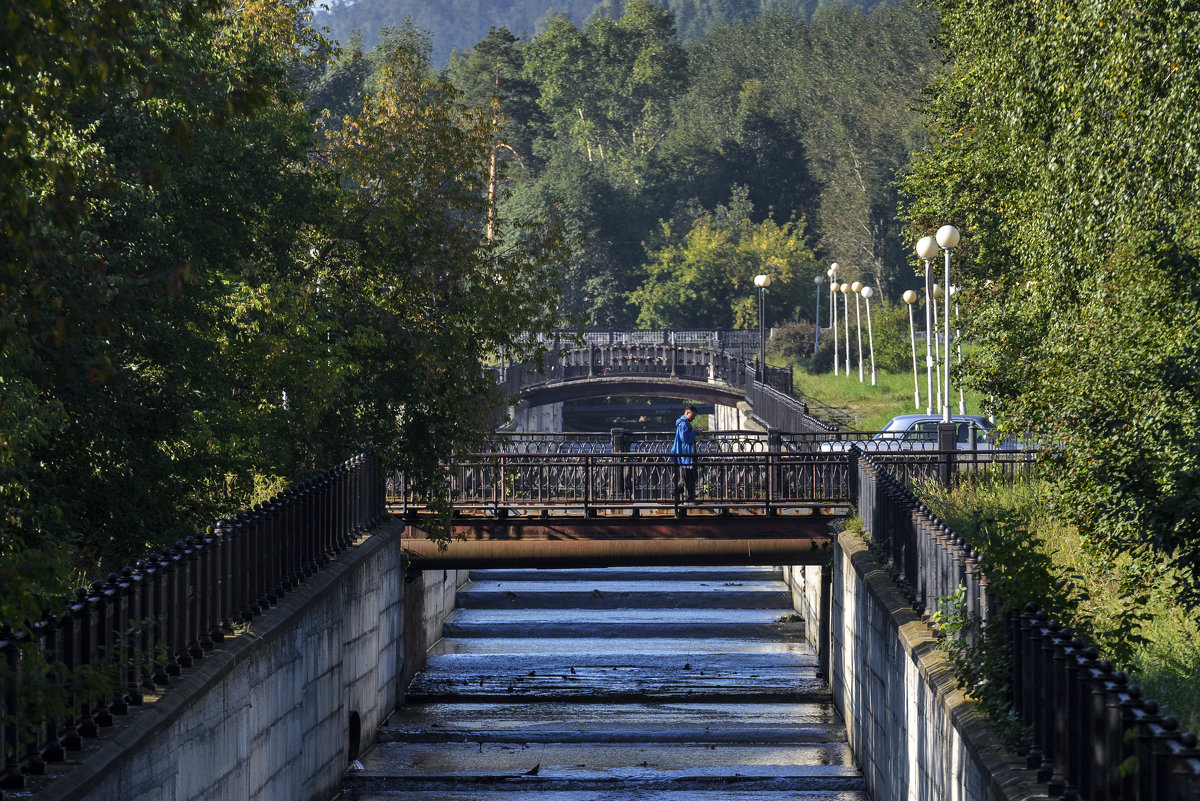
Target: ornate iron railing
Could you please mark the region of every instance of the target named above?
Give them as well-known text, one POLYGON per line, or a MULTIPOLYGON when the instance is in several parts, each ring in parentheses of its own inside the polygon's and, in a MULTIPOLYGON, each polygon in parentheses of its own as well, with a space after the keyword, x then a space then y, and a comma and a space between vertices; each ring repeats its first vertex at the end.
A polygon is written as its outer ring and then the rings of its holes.
MULTIPOLYGON (((681 500, 674 494, 678 479, 675 457, 667 453, 585 451, 572 453, 482 453, 460 457, 453 468, 449 490, 454 507, 461 511, 480 510, 499 512, 556 509, 591 514, 608 507, 627 508, 635 504, 674 506, 681 500)), ((727 507, 760 507, 768 511, 780 505, 846 503, 849 497, 847 461, 843 456, 779 452, 701 452, 696 454, 697 498, 704 505, 727 507)), ((402 474, 397 473, 388 484, 389 505, 401 512, 425 507, 427 499, 415 497, 402 474)))
MULTIPOLYGON (((1200 796, 1200 752, 1195 734, 1179 731, 1176 720, 1160 715, 1158 704, 1142 697, 1141 690, 1081 638, 1029 604, 1022 612, 1003 613, 988 584, 986 556, 972 550, 913 494, 910 488, 913 471, 900 478, 892 473, 901 467, 930 463, 928 455, 898 461, 895 457, 855 452, 851 475, 862 521, 877 547, 876 554, 892 566, 896 580, 908 594, 914 609, 930 616, 939 609, 950 612, 948 599, 962 587, 965 611, 973 621, 1000 623, 1013 657, 1010 678, 1012 709, 1031 732, 1032 744, 1025 762, 1047 786, 1048 794, 1089 801, 1196 801, 1200 796)), ((1022 463, 998 461, 992 470, 1022 463)), ((972 627, 969 633, 977 637, 982 628, 972 627)), ((980 462, 967 462, 971 469, 981 468, 980 462)))
POLYGON ((755 416, 761 420, 769 422, 772 427, 791 432, 806 432, 810 433, 835 432, 850 425, 850 417, 841 411, 823 405, 819 406, 820 419, 813 415, 809 402, 797 399, 791 395, 791 383, 785 391, 772 384, 764 384, 756 381, 747 386, 747 398, 754 410, 755 416))
POLYGON ((173 546, 160 549, 50 607, 42 619, 22 625, 7 623, 0 627, 0 759, 3 765, 0 789, 24 788, 26 775, 45 773, 46 762, 59 762, 114 723, 114 718, 143 703, 144 695, 168 684, 233 632, 233 625, 248 622, 274 604, 382 520, 384 512, 383 480, 377 456, 358 456, 173 546), (23 680, 27 670, 36 670, 43 690, 58 698, 63 714, 32 713, 22 699, 33 685, 23 680), (88 673, 109 677, 106 691, 80 678, 88 673), (49 687, 42 679, 54 677, 49 687))

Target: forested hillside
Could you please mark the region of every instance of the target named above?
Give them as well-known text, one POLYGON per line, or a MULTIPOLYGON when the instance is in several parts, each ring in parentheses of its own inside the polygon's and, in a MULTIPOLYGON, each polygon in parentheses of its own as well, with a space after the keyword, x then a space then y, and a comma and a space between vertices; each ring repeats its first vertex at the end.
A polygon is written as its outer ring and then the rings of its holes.
MULTIPOLYGON (((664 5, 646 0, 630 0, 623 16, 594 16, 582 27, 561 16, 527 40, 496 28, 441 71, 473 107, 489 110, 502 131, 492 152, 497 164, 496 198, 502 216, 526 223, 557 218, 574 237, 559 319, 603 326, 744 327, 755 325, 754 275, 765 271, 772 276, 768 322, 813 318, 815 277, 836 259, 844 272, 895 296, 915 283, 897 217, 898 196, 892 185, 900 169, 927 138, 914 108, 936 65, 929 44, 935 22, 929 10, 912 4, 882 5, 869 12, 839 5, 819 9, 811 18, 785 10, 768 12, 745 24, 722 26, 688 44, 675 31, 675 17, 664 5)), ((317 108, 352 108, 354 92, 370 83, 370 72, 399 52, 428 52, 429 42, 410 25, 392 31, 361 59, 350 48, 328 72, 311 80, 310 102, 317 108)))
MULTIPOLYGON (((531 36, 545 29, 545 21, 555 16, 565 16, 580 25, 594 14, 621 16, 625 3, 621 0, 330 0, 325 10, 318 8, 313 15, 318 28, 327 27, 335 40, 348 44, 355 30, 361 32, 363 46, 370 48, 377 42, 380 29, 385 26, 400 27, 407 19, 431 37, 433 63, 444 66, 452 51, 465 51, 486 36, 490 27, 504 27, 521 36, 531 36)), ((789 10, 807 17, 826 2, 822 0, 668 0, 667 7, 676 15, 679 36, 686 41, 701 38, 718 25, 751 22, 765 10, 789 10)), ((849 4, 867 10, 879 0, 855 0, 849 4)))

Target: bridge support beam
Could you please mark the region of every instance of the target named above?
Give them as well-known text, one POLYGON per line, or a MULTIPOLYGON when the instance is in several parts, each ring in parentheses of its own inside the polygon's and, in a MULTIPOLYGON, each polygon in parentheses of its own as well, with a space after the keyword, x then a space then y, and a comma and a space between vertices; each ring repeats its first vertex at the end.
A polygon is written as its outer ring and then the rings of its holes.
POLYGON ((402 535, 402 544, 415 569, 454 569, 492 567, 543 567, 709 565, 818 565, 827 562, 833 542, 826 514, 783 519, 773 518, 726 519, 707 517, 654 520, 586 518, 554 522, 459 521, 453 525, 453 538, 444 545, 430 538, 426 530, 410 524, 402 535))
POLYGON ((637 540, 583 541, 467 542, 451 542, 443 552, 430 540, 405 540, 404 547, 409 553, 412 567, 419 569, 462 569, 492 567, 555 568, 603 566, 664 566, 783 565, 818 564, 829 559, 829 543, 805 539, 792 540, 772 539, 729 539, 696 541, 676 540, 641 541, 637 540))

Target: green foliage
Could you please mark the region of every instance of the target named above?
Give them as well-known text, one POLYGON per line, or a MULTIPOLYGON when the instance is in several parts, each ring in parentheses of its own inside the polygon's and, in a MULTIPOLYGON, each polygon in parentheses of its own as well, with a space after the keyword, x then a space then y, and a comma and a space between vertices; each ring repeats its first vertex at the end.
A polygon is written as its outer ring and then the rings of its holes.
POLYGON ((932 87, 928 110, 936 135, 934 147, 916 161, 905 182, 914 237, 953 221, 965 236, 957 257, 974 350, 970 373, 1014 431, 1031 431, 1067 447, 1055 461, 1056 504, 1076 518, 1084 535, 1096 547, 1172 560, 1190 597, 1200 597, 1200 442, 1195 435, 1200 409, 1200 331, 1195 210, 1200 204, 1200 153, 1187 143, 1200 139, 1200 121, 1188 111, 1200 87, 1195 41, 1200 19, 1186 3, 1153 0, 1122 6, 1076 2, 1053 6, 943 2, 941 40, 954 67, 932 87))
MULTIPOLYGON (((854 5, 822 9, 809 23, 806 4, 772 4, 766 13, 742 3, 638 3, 610 2, 584 23, 569 13, 548 18, 534 35, 521 38, 495 27, 470 50, 454 55, 444 73, 475 107, 488 110, 502 127, 496 151, 500 209, 513 220, 556 217, 569 232, 572 245, 564 311, 598 325, 633 326, 644 304, 630 305, 631 293, 644 287, 666 244, 678 245, 702 217, 742 191, 751 223, 804 219, 808 247, 824 259, 840 260, 847 278, 860 277, 880 290, 880 300, 914 283, 897 238, 893 176, 907 154, 924 141, 913 104, 930 71, 930 13, 907 5, 882 6, 867 14, 854 5), (693 41, 673 34, 675 24, 705 24, 670 13, 677 8, 712 21, 704 37, 693 41), (671 234, 664 238, 658 222, 669 220, 671 234)), ((811 318, 810 294, 796 289, 792 296, 777 296, 767 309, 779 320, 811 318)))
MULTIPOLYGON (((1053 487, 1041 481, 1017 482, 984 476, 946 491, 934 484, 921 488, 921 497, 951 528, 977 547, 979 542, 993 551, 984 551, 989 576, 1000 575, 1008 604, 1015 607, 1031 600, 1096 645, 1104 658, 1112 659, 1144 688, 1146 697, 1158 700, 1166 712, 1180 719, 1185 730, 1195 731, 1200 724, 1200 700, 1195 681, 1200 660, 1200 615, 1180 604, 1169 565, 1149 564, 1129 554, 1113 554, 1081 537, 1077 528, 1053 514, 1047 499, 1053 487)), ((965 676, 970 674, 970 662, 984 663, 994 656, 977 654, 967 660, 965 676)))
POLYGON ((652 253, 646 280, 629 298, 639 309, 638 325, 649 328, 753 328, 759 321, 754 276, 765 272, 772 277, 767 294, 767 323, 796 314, 798 301, 810 306, 813 301, 804 300, 806 292, 811 298, 814 285, 809 277, 818 271, 804 236, 804 220, 779 224, 769 217, 758 225, 751 221, 744 191, 736 192, 729 207, 720 206, 714 213, 702 212, 682 238, 676 236, 668 223, 663 225, 661 237, 665 244, 652 253))
POLYGON ((979 703, 985 714, 996 724, 1001 737, 1012 753, 1027 753, 1032 733, 1021 722, 1011 702, 1011 671, 1012 657, 1001 623, 984 626, 978 616, 967 613, 965 601, 965 586, 960 584, 952 596, 937 599, 938 610, 933 613, 933 621, 940 637, 938 647, 950 660, 958 686, 979 703))
MULTIPOLYGON (((491 118, 472 111, 429 69, 428 44, 411 29, 397 30, 372 54, 343 53, 327 71, 350 90, 352 115, 314 119, 296 87, 296 75, 321 85, 323 44, 307 26, 304 6, 292 0, 250 0, 235 6, 101 4, 122 22, 122 48, 100 48, 79 81, 61 64, 62 78, 26 86, 24 135, 29 157, 5 174, 0 287, 0 619, 29 620, 41 613, 43 597, 108 570, 364 449, 375 449, 432 494, 441 486, 440 458, 483 435, 494 403, 480 356, 500 347, 520 356, 515 336, 556 320, 557 280, 567 255, 558 227, 534 216, 519 226, 491 216, 488 158, 497 134, 491 118)), ((47 17, 87 28, 92 11, 66 1, 45 3, 47 17)), ((58 45, 32 38, 28 44, 34 64, 58 45)))

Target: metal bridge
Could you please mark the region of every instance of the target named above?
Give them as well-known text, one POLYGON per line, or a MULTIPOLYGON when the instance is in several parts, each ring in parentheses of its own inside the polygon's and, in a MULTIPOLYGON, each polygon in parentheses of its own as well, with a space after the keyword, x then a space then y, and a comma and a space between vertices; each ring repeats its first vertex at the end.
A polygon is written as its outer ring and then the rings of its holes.
MULTIPOLYGON (((389 478, 388 507, 408 520, 404 542, 418 568, 453 568, 487 566, 543 567, 669 565, 819 564, 825 561, 833 539, 829 524, 850 513, 857 451, 822 452, 820 445, 835 438, 842 443, 871 436, 867 433, 712 432, 698 441, 696 503, 682 503, 675 492, 678 476, 669 433, 642 434, 615 429, 607 433, 568 435, 533 434, 497 435, 489 452, 460 456, 452 467, 447 499, 453 515, 448 523, 434 523, 437 507, 416 497, 400 473, 389 478)), ((936 451, 876 453, 872 455, 902 476, 932 478, 985 465, 1011 470, 1031 463, 1027 453, 936 451)))
POLYGON ((823 406, 810 414, 809 403, 793 398, 791 368, 762 367, 756 363, 743 332, 614 331, 588 334, 574 343, 556 338, 543 364, 502 364, 496 372, 503 393, 532 407, 598 397, 671 397, 729 406, 748 400, 758 416, 777 427, 800 431, 832 430, 849 422, 843 412, 823 406), (770 406, 769 417, 758 413, 770 406))

